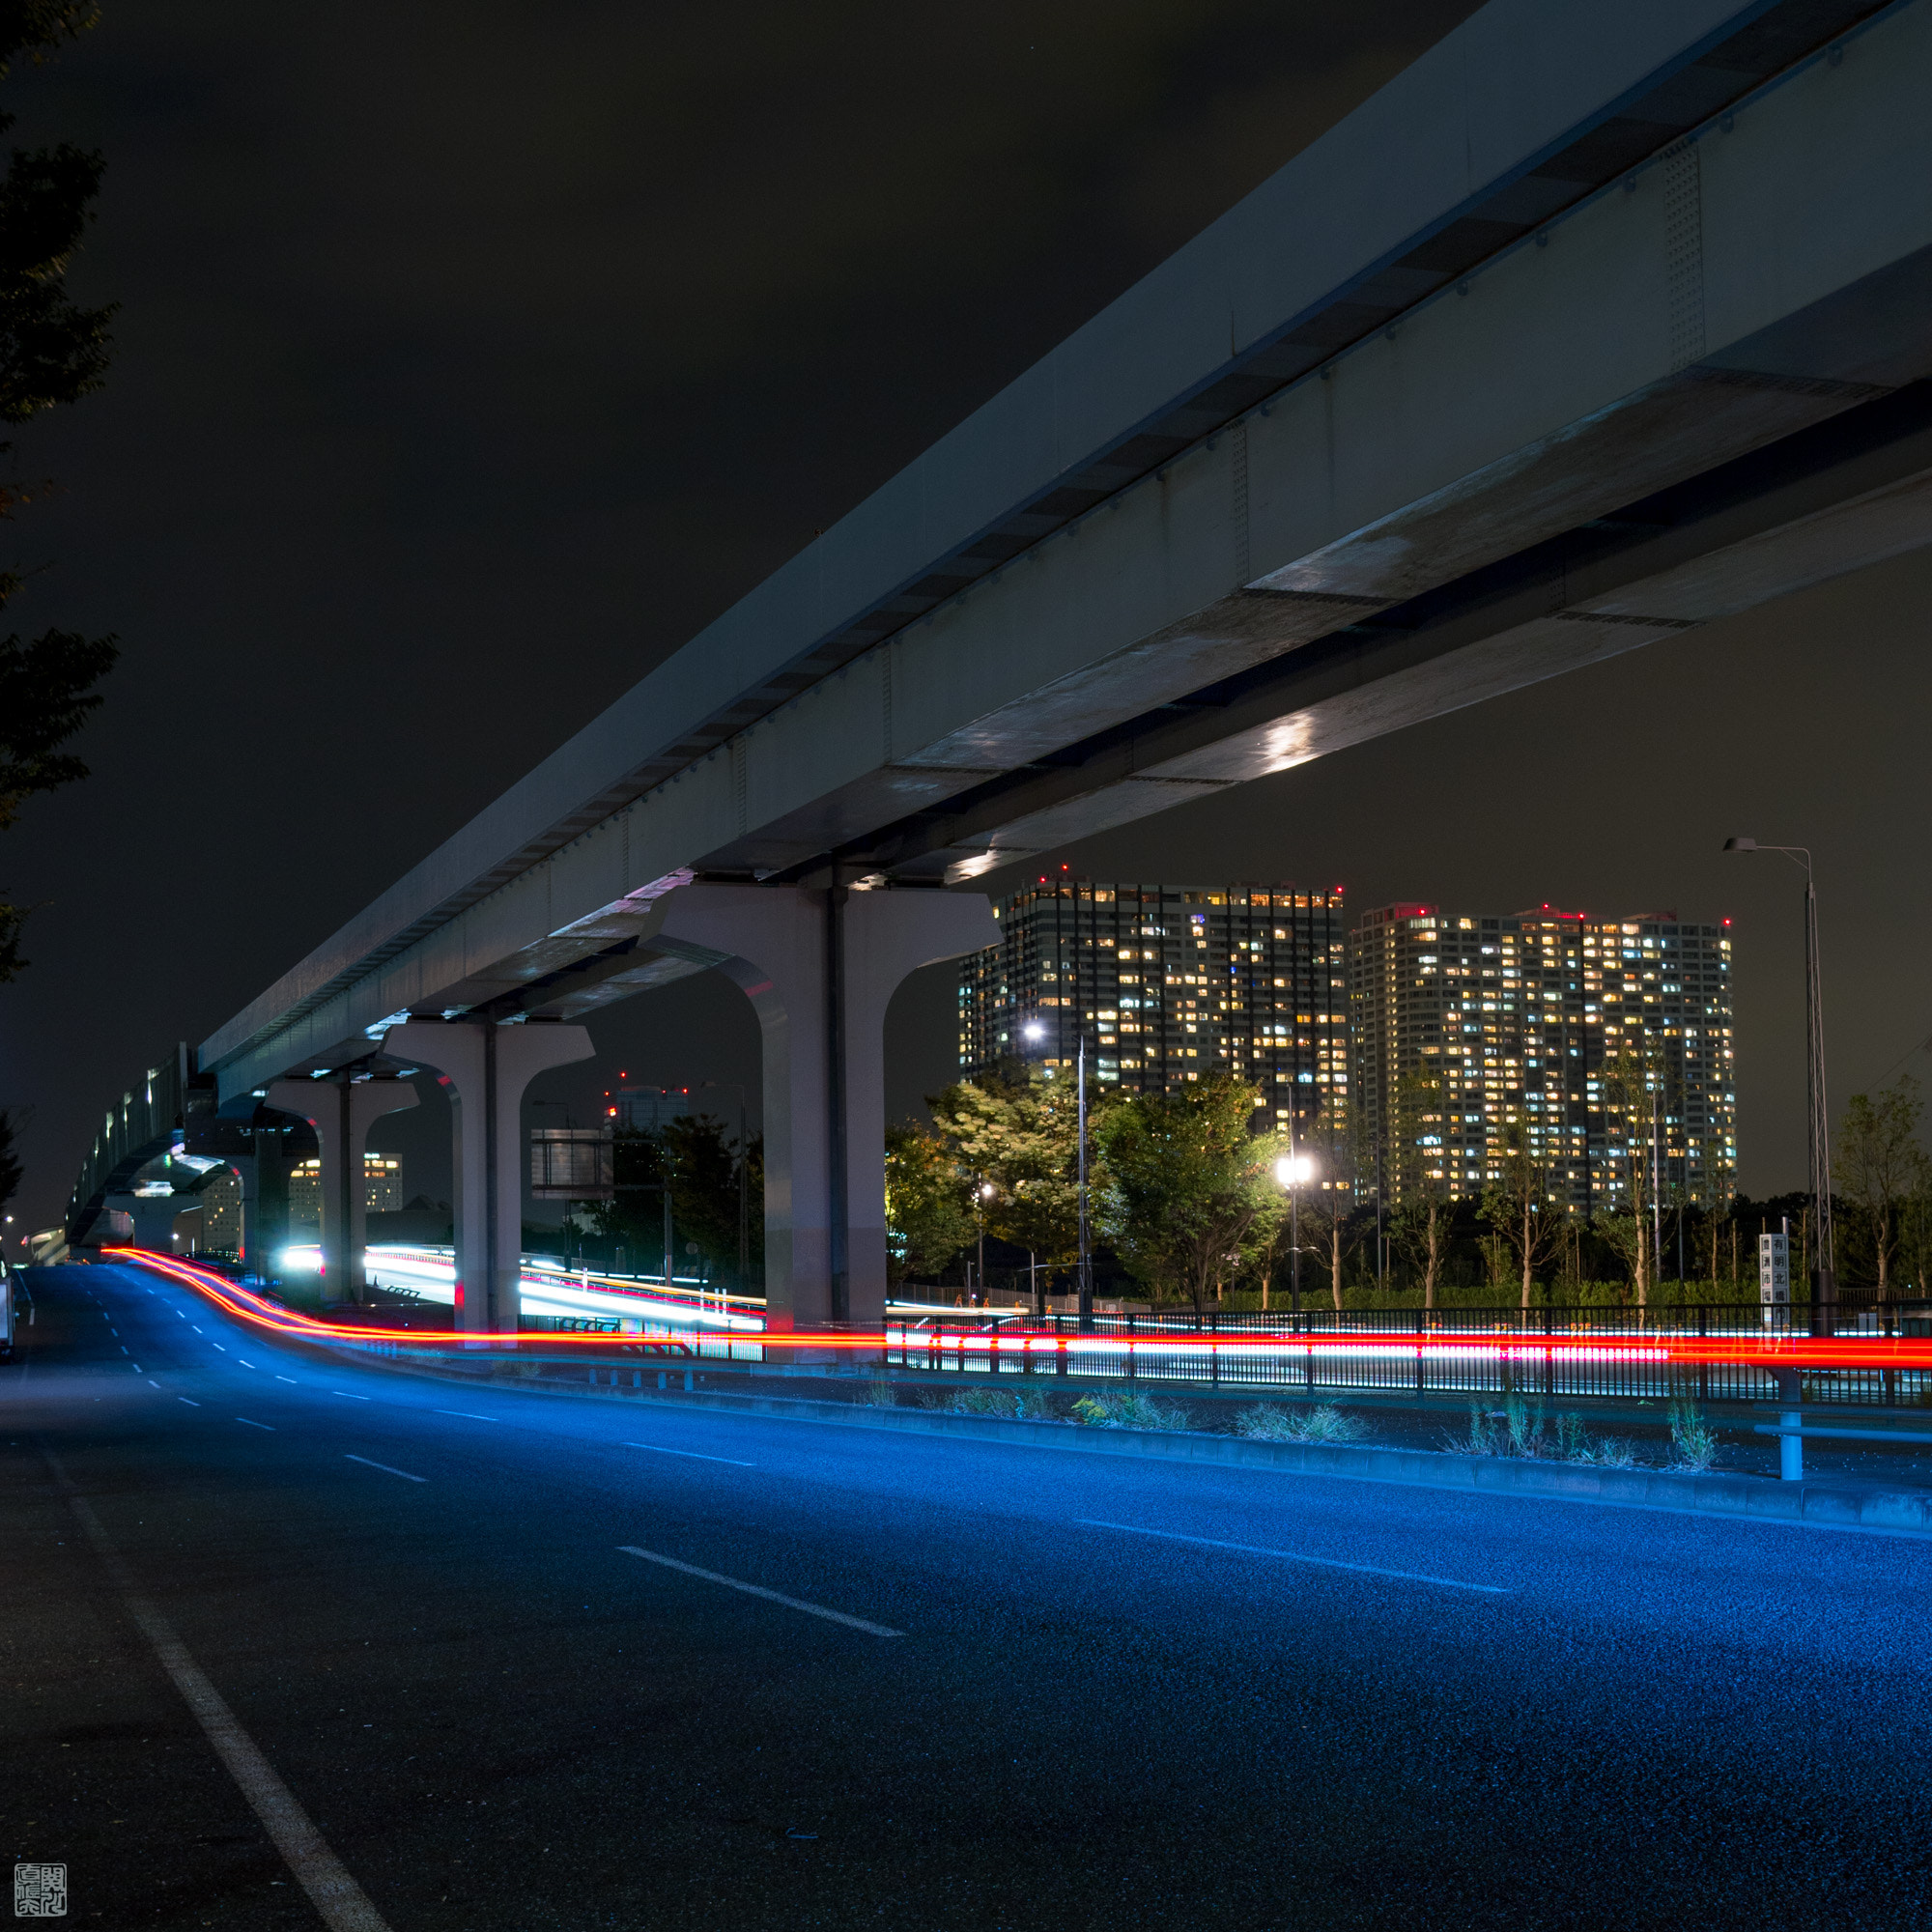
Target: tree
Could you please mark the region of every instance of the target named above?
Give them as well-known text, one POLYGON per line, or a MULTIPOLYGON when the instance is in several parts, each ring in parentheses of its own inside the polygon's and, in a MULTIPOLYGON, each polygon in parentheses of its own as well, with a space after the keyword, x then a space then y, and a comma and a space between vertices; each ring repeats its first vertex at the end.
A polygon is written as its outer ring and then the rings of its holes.
POLYGON ((741 1209, 747 1264, 754 1269, 762 1258, 762 1138, 753 1135, 744 1147, 733 1147, 721 1121, 707 1114, 672 1117, 662 1127, 663 1155, 669 1179, 674 1242, 695 1244, 711 1274, 740 1275, 741 1209), (759 1184, 753 1188, 748 1167, 757 1166, 759 1184))
POLYGON ((4 1210, 18 1189, 24 1171, 15 1151, 16 1123, 10 1110, 0 1109, 0 1210, 4 1210))
POLYGON ((1394 1162, 1398 1203, 1393 1222, 1395 1239, 1423 1271, 1425 1309, 1434 1309, 1450 1236, 1455 1198, 1445 1156, 1445 1108, 1441 1081, 1419 1068, 1401 1079, 1395 1094, 1396 1150, 1394 1162))
POLYGON ((1250 1229, 1246 1252, 1248 1272, 1259 1285, 1261 1309, 1269 1309, 1271 1284, 1285 1263, 1293 1266, 1292 1236, 1295 1231, 1290 1210, 1290 1199, 1286 1190, 1279 1187, 1264 1189, 1250 1229))
POLYGON ((1535 1269, 1551 1254, 1562 1229, 1561 1220, 1550 1210, 1546 1173, 1532 1158, 1525 1123, 1518 1120, 1507 1123, 1502 1138, 1500 1179, 1484 1191, 1482 1210, 1492 1229, 1509 1252, 1520 1276, 1521 1309, 1530 1308, 1535 1269))
MULTIPOLYGON (((99 154, 64 144, 13 154, 0 187, 0 424, 15 426, 51 408, 71 404, 100 385, 107 364, 109 308, 82 310, 66 295, 65 274, 91 214, 103 164, 99 154)), ((87 776, 82 761, 61 750, 101 700, 91 691, 118 655, 114 640, 51 629, 28 642, 15 634, 0 640, 0 831, 13 823, 25 800, 87 776)), ((0 0, 0 79, 23 52, 38 62, 95 24, 95 7, 63 0, 0 0)), ((20 953, 21 929, 30 908, 0 901, 0 983, 13 980, 26 964, 20 953)), ((32 501, 35 491, 15 483, 0 485, 0 519, 32 501)), ((22 579, 13 572, 0 572, 0 609, 18 591, 22 579)), ((13 125, 12 115, 0 115, 0 133, 13 125)))
POLYGON ((1346 1260, 1357 1230, 1354 1225, 1360 1138, 1355 1130, 1355 1112, 1346 1096, 1327 1095, 1306 1140, 1298 1142, 1297 1152, 1310 1156, 1315 1172, 1300 1187, 1297 1218, 1303 1251, 1319 1255, 1329 1276, 1333 1308, 1340 1310, 1343 1304, 1343 1282, 1346 1260))
MULTIPOLYGON (((958 1084, 928 1099, 936 1124, 963 1173, 993 1188, 982 1205, 988 1231, 1056 1269, 1076 1260, 1078 1245, 1078 1095, 1072 1086, 1035 1075, 1029 1079, 958 1084)), ((1093 1162, 1101 1103, 1090 1102, 1090 1167, 1093 1162)))
POLYGON ((889 1276, 894 1288, 914 1277, 937 1275, 973 1238, 978 1232, 969 1180, 961 1174, 944 1138, 913 1122, 887 1128, 885 1184, 889 1276))
POLYGON ((1917 1139, 1922 1110, 1918 1082, 1907 1074, 1874 1095, 1853 1094, 1840 1122, 1833 1172, 1834 1188, 1855 1203, 1865 1221, 1875 1252, 1878 1293, 1883 1299, 1889 1292, 1892 1258, 1896 1251, 1901 1210, 1907 1201, 1927 1184, 1927 1159, 1917 1139))
POLYGON ((1652 1236, 1654 1090, 1661 1073, 1648 1051, 1627 1045, 1605 1059, 1598 1075, 1606 1128, 1622 1137, 1626 1151, 1625 1198, 1618 1211, 1599 1217, 1596 1230, 1630 1270, 1638 1309, 1647 1307, 1654 1263, 1652 1236))
POLYGON ((1104 1167, 1101 1220, 1106 1234, 1131 1271, 1155 1293, 1171 1282, 1183 1287, 1199 1314, 1208 1292, 1237 1270, 1276 1190, 1271 1166, 1286 1145, 1278 1136, 1248 1131, 1261 1097, 1256 1090, 1225 1074, 1169 1092, 1123 1096, 1103 1113, 1094 1130, 1104 1167))

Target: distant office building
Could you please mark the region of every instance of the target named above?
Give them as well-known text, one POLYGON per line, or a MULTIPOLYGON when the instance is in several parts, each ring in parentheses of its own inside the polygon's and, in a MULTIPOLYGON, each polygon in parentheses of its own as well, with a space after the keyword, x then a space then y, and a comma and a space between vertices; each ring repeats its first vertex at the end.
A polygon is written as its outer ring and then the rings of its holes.
POLYGON ((1603 1065, 1628 1049, 1657 1068, 1662 1178, 1665 1190, 1705 1204, 1729 1199, 1736 1161, 1730 937, 1726 926, 1682 923, 1668 912, 1609 921, 1543 908, 1511 916, 1448 916, 1426 904, 1396 904, 1366 914, 1349 939, 1354 1085, 1363 1145, 1385 1151, 1389 1200, 1402 1195, 1400 1165, 1388 1151, 1402 1137, 1402 1083, 1419 1073, 1437 1087, 1421 1138, 1428 1175, 1459 1194, 1472 1194, 1499 1175, 1504 1130, 1518 1121, 1553 1191, 1577 1211, 1614 1210, 1628 1189, 1631 1160, 1651 1158, 1652 1137, 1631 1146, 1628 1122, 1604 1107, 1603 1065))
POLYGON ((243 1186, 240 1173, 228 1166, 209 1179, 195 1198, 203 1215, 199 1244, 205 1251, 241 1257, 244 1249, 243 1186))
POLYGON ((1008 1061, 1023 1061, 1057 1078, 1073 1074, 1080 1029, 1086 1032, 1091 1076, 1097 1084, 1142 1092, 1170 1090, 1216 1073, 1235 1073, 1260 1087, 1277 1122, 1311 1120, 1349 1085, 1342 895, 1246 885, 1202 890, 1061 879, 1024 888, 1000 904, 1001 940, 962 961, 958 1000, 960 1066, 967 1077, 981 1077, 1008 1061))
POLYGON ((636 1088, 621 1090, 612 1095, 606 1116, 613 1126, 654 1133, 674 1120, 690 1117, 696 1110, 689 1089, 636 1088))
MULTIPOLYGON (((402 1208, 403 1198, 400 1157, 369 1151, 365 1152, 365 1207, 372 1211, 391 1211, 402 1208)), ((321 1226, 320 1156, 294 1162, 288 1173, 289 1216, 292 1223, 321 1226)))

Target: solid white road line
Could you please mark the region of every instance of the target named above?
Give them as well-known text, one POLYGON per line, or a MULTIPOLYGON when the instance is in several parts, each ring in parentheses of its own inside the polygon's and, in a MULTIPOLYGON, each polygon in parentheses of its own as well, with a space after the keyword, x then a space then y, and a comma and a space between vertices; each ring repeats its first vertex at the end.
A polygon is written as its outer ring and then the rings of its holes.
POLYGON ((496 1422, 500 1419, 469 1412, 436 1409, 436 1413, 492 1422, 496 1422))
POLYGON ((620 1551, 659 1565, 883 1637, 902 1636, 906 1633, 701 1568, 635 1546, 619 1546, 620 1551))
POLYGON ((275 1433, 274 1426, 261 1424, 248 1418, 238 1416, 234 1418, 237 1422, 271 1433, 275 1433))
POLYGON ((755 1467, 755 1463, 740 1460, 679 1450, 659 1445, 637 1442, 628 1442, 622 1445, 695 1460, 704 1460, 727 1463, 737 1466, 755 1467))
POLYGON ((1094 1520, 1075 1520, 1084 1526, 1100 1527, 1131 1534, 1264 1556, 1285 1561, 1418 1582, 1482 1594, 1501 1595, 1512 1594, 1506 1587, 1482 1585, 1435 1576, 1306 1555, 1275 1548, 1252 1546, 1094 1520))
POLYGON ((418 1484, 426 1483, 428 1479, 352 1454, 346 1454, 346 1460, 351 1460, 418 1484))
POLYGON ((74 1513, 120 1591, 129 1612, 268 1833, 331 1932, 390 1932, 389 1926, 338 1859, 168 1624, 141 1593, 87 1500, 78 1493, 49 1452, 47 1457, 74 1513))

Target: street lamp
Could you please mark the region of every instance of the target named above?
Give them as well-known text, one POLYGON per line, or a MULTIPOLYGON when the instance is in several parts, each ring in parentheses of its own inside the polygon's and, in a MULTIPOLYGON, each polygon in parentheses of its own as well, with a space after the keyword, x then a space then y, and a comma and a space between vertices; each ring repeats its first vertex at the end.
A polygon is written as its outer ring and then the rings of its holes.
POLYGON ((1277 1181, 1289 1191, 1291 1206, 1291 1276, 1293 1312, 1297 1319, 1300 1312, 1299 1289, 1298 1196, 1300 1184, 1312 1178, 1315 1167, 1311 1159, 1294 1151, 1293 1120, 1290 1121, 1290 1152, 1276 1161, 1274 1171, 1277 1181))
MULTIPOLYGON (((1093 1287, 1091 1258, 1088 1156, 1085 1031, 1076 1021, 1078 1255, 1076 1272, 1078 1326, 1081 1333, 1094 1331, 1093 1287)), ((1037 1042, 1046 1036, 1045 1022, 1034 1019, 1021 1028, 1024 1037, 1037 1042)))
POLYGON ((1809 1186, 1813 1199, 1813 1253, 1812 1277, 1814 1328, 1829 1335, 1834 1326, 1835 1280, 1832 1217, 1829 1127, 1823 1036, 1818 918, 1811 856, 1808 848, 1762 844, 1747 836, 1726 838, 1724 852, 1774 852, 1786 857, 1805 872, 1804 929, 1806 1007, 1807 1158, 1809 1186))

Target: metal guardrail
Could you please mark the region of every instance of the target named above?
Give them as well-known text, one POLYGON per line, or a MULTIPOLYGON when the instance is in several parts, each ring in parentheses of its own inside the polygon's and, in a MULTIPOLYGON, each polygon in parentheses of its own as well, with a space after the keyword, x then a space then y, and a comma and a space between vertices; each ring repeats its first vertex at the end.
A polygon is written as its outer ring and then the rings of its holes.
MULTIPOLYGON (((926 1372, 1183 1382, 1290 1398, 1330 1391, 1545 1398, 1772 1402, 1783 1396, 1776 1371, 1752 1362, 1674 1362, 1660 1343, 1688 1337, 1755 1339, 1767 1334, 1764 1311, 1742 1303, 1647 1311, 1643 1326, 1629 1319, 1635 1310, 1317 1310, 1295 1315, 1096 1315, 1085 1331, 1075 1317, 1034 1318, 985 1310, 887 1324, 887 1363, 926 1372), (1628 1349, 1603 1347, 1605 1336, 1628 1339, 1628 1349)), ((1895 1407, 1932 1405, 1932 1369, 1804 1367, 1800 1376, 1803 1402, 1895 1407)), ((1895 1306, 1883 1328, 1853 1329, 1839 1305, 1838 1334, 1897 1335, 1909 1326, 1895 1306)), ((1810 1326, 1776 1309, 1773 1336, 1807 1339, 1810 1326)))

